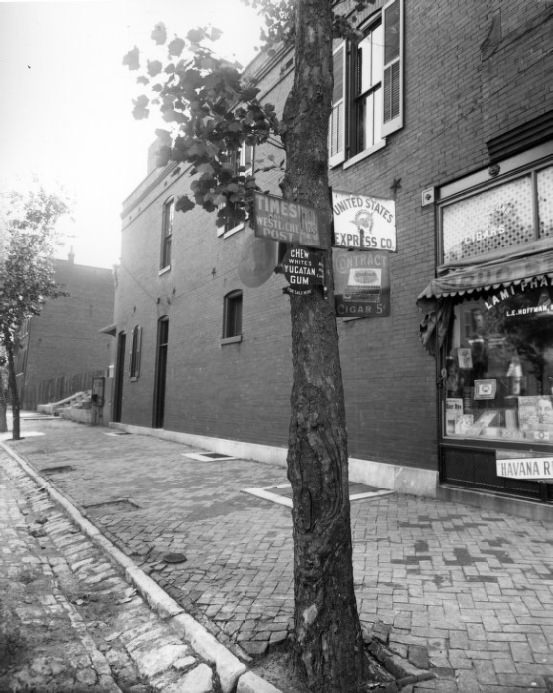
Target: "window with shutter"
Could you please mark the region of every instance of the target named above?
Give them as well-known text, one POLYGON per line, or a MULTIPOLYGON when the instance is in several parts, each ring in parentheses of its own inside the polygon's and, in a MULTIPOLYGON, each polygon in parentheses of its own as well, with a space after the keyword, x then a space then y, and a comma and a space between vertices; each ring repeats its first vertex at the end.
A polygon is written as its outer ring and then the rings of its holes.
POLYGON ((334 87, 329 128, 329 162, 331 167, 343 163, 345 168, 385 146, 386 136, 403 127, 403 112, 402 108, 403 90, 402 60, 403 52, 403 0, 391 0, 383 5, 383 10, 370 17, 363 28, 363 38, 350 46, 343 41, 336 47, 334 53, 334 87))
POLYGON ((401 0, 393 0, 383 7, 384 45, 384 55, 383 88, 384 96, 383 119, 382 131, 384 136, 396 131, 403 126, 402 107, 403 90, 402 77, 402 4, 401 0))
POLYGON ((346 75, 345 42, 343 42, 334 50, 333 63, 334 84, 332 102, 332 108, 329 129, 329 157, 331 166, 337 165, 343 161, 345 157, 345 91, 346 75))
POLYGON ((173 231, 174 216, 175 202, 174 198, 171 198, 165 202, 163 207, 162 230, 161 244, 160 263, 160 269, 170 268, 171 262, 171 251, 173 231))
MULTIPOLYGON (((218 229, 217 233, 218 237, 227 237, 244 228, 244 211, 241 207, 240 203, 234 201, 229 198, 227 204, 222 206, 224 217, 224 223, 218 229)), ((235 175, 242 177, 245 181, 246 177, 253 175, 253 170, 255 153, 253 146, 244 144, 240 149, 229 154, 229 161, 233 169, 235 175)), ((246 219, 248 218, 246 212, 246 219)))

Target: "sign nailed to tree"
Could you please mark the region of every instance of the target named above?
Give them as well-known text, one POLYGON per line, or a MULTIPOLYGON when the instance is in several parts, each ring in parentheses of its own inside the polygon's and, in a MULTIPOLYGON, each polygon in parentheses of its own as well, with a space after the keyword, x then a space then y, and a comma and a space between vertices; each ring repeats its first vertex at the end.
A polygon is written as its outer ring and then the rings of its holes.
POLYGON ((360 249, 396 251, 396 236, 395 201, 349 193, 332 191, 332 204, 334 219, 335 246, 360 249))
POLYGON ((389 254, 381 251, 356 251, 334 248, 332 252, 334 275, 335 308, 337 317, 385 317, 390 315, 390 287, 389 254))
POLYGON ((328 222, 322 214, 314 208, 298 203, 285 200, 276 196, 254 192, 254 228, 256 236, 282 242, 320 248, 328 247, 324 240, 327 236, 328 222))
POLYGON ((288 250, 283 260, 282 266, 284 274, 290 285, 288 293, 310 293, 313 286, 322 285, 324 280, 324 268, 322 259, 318 259, 313 252, 306 248, 296 247, 288 250))

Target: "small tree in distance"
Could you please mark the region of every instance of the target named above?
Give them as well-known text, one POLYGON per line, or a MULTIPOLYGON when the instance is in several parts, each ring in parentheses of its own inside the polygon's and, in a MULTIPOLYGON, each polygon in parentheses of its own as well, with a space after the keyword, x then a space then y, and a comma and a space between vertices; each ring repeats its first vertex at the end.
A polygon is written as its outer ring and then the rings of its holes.
POLYGON ((26 318, 39 314, 46 299, 68 295, 55 284, 52 258, 55 236, 55 227, 58 219, 69 211, 67 203, 56 194, 47 193, 42 187, 24 194, 13 191, 4 196, 5 202, 1 221, 0 288, 0 346, 4 349, 8 375, 8 386, 13 415, 13 425, 12 436, 14 440, 20 439, 20 399, 17 386, 15 357, 18 344, 18 334, 26 318))
MULTIPOLYGON (((258 102, 258 89, 246 80, 235 64, 217 58, 201 42, 215 37, 212 30, 196 29, 169 41, 164 24, 158 24, 151 35, 157 45, 167 45, 167 61, 149 60, 142 64, 139 50, 135 46, 122 61, 131 69, 140 69, 139 84, 150 87, 149 95, 140 95, 134 102, 134 117, 145 118, 155 107, 172 129, 156 131, 160 142, 159 165, 172 161, 188 163, 193 200, 184 195, 176 203, 177 210, 186 211, 198 205, 208 212, 217 212, 217 223, 222 225, 228 213, 240 211, 244 220, 257 179, 234 167, 236 153, 244 144, 260 147, 278 137, 285 152, 285 169, 280 185, 284 199, 304 203, 322 211, 330 223, 328 133, 333 85, 332 38, 355 33, 355 17, 340 15, 340 6, 360 10, 372 0, 337 2, 330 0, 248 0, 265 16, 267 41, 294 41, 294 83, 281 115, 272 104, 258 102)), ((352 554, 348 484, 348 456, 344 400, 333 299, 333 282, 330 250, 317 250, 314 254, 325 262, 325 287, 314 287, 312 294, 290 295, 292 332, 293 382, 287 463, 293 498, 294 572, 295 600, 293 663, 311 691, 319 693, 345 693, 366 690, 367 682, 377 677, 365 652, 353 585, 352 554)), ((331 248, 330 224, 326 230, 326 247, 331 248)))

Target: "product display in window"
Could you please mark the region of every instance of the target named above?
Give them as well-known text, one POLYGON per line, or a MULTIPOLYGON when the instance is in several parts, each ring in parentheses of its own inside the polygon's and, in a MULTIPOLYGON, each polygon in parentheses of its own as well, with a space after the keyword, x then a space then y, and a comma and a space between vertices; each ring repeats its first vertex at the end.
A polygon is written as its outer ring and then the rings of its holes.
POLYGON ((444 434, 449 437, 538 442, 553 442, 553 288, 548 277, 543 276, 485 294, 481 298, 461 301, 454 306, 454 318, 443 370, 444 414, 444 434))

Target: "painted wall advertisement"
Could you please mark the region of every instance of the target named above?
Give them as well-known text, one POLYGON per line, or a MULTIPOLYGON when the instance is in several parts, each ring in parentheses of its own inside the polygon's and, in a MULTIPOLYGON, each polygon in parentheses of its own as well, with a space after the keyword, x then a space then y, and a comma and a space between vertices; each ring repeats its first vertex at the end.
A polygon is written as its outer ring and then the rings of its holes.
POLYGON ((385 317, 390 315, 390 285, 389 256, 387 252, 364 250, 347 250, 333 247, 332 253, 334 276, 335 308, 337 317, 385 317))
POLYGON ((374 250, 396 251, 396 227, 395 202, 391 200, 336 191, 332 190, 332 203, 334 223, 334 245, 340 247, 374 250))

